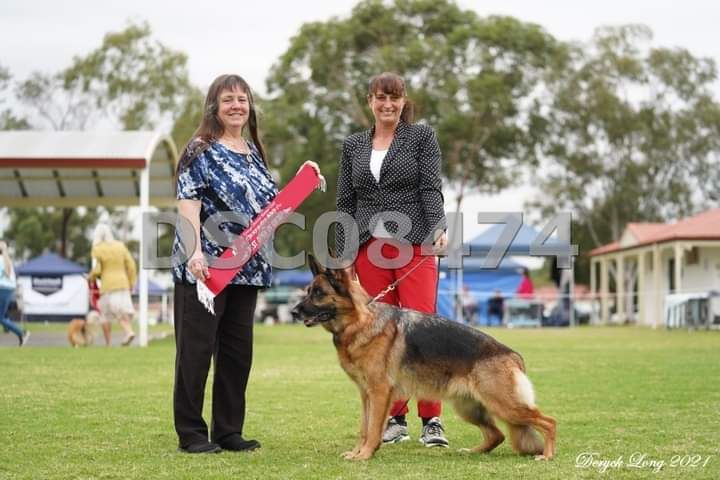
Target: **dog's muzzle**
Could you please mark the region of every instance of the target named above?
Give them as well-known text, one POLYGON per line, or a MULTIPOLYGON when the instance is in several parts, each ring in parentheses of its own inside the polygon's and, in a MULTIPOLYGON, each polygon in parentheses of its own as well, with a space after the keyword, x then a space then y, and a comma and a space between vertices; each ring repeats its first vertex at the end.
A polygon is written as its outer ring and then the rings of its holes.
POLYGON ((303 308, 301 303, 290 311, 294 322, 302 320, 305 326, 310 327, 320 323, 328 322, 334 318, 336 313, 334 309, 330 310, 318 310, 310 312, 303 308))

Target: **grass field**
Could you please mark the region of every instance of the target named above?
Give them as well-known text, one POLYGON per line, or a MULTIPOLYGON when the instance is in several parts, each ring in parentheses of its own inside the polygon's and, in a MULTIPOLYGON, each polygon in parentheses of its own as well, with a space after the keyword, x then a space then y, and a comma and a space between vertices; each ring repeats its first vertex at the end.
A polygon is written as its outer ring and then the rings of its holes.
POLYGON ((339 454, 354 445, 359 406, 357 391, 338 366, 330 337, 324 330, 290 326, 256 328, 255 359, 249 389, 245 436, 260 439, 264 448, 251 454, 228 453, 194 456, 177 453, 171 408, 174 352, 172 339, 156 342, 146 349, 0 348, 0 478, 4 479, 277 478, 369 478, 411 479, 513 478, 551 479, 584 478, 720 478, 720 332, 655 331, 632 328, 594 328, 526 330, 492 330, 488 332, 523 354, 542 410, 558 419, 558 454, 552 462, 540 462, 513 454, 507 442, 488 455, 465 455, 456 450, 479 443, 479 431, 459 420, 448 406, 443 416, 451 448, 447 450, 427 450, 418 443, 419 419, 409 418, 412 441, 380 449, 373 460, 356 464, 342 460, 339 454), (595 453, 595 463, 583 468, 575 464, 585 451, 595 453))

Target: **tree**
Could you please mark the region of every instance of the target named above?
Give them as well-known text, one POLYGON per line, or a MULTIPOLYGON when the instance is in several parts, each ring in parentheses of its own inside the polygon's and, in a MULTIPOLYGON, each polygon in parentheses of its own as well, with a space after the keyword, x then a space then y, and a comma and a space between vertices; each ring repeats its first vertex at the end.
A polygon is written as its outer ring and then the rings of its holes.
MULTIPOLYGON (((31 109, 38 124, 44 123, 57 130, 82 129, 104 120, 124 129, 152 129, 160 123, 186 114, 187 106, 197 99, 198 91, 189 81, 186 55, 172 50, 151 38, 151 29, 147 23, 131 24, 121 31, 108 33, 99 47, 85 56, 74 58, 70 66, 54 74, 35 73, 17 85, 16 92, 19 100, 31 109)), ((97 213, 81 215, 72 209, 64 209, 60 215, 56 209, 47 208, 38 210, 18 209, 18 214, 11 213, 10 231, 19 236, 16 240, 20 252, 36 254, 43 250, 39 240, 43 239, 63 256, 67 254, 76 259, 85 258, 84 248, 89 255, 89 243, 81 240, 80 230, 89 235, 88 225, 97 221, 97 213), (42 226, 59 220, 63 224, 49 237, 47 228, 44 235, 34 236, 42 226), (77 236, 65 236, 69 232, 78 232, 77 236)), ((120 216, 111 211, 111 220, 120 221, 120 216)))
POLYGON ((202 118, 204 106, 204 95, 199 89, 194 88, 183 101, 180 106, 179 113, 175 119, 171 133, 173 140, 180 150, 188 142, 195 131, 198 127, 202 118))
POLYGON ((47 251, 53 251, 64 257, 85 265, 90 265, 91 236, 92 230, 97 223, 100 212, 96 208, 80 209, 34 208, 15 208, 7 210, 10 217, 9 226, 3 235, 7 238, 12 239, 11 246, 15 251, 16 260, 26 260, 47 251))
POLYGON ((188 95, 192 95, 195 89, 190 83, 187 68, 187 56, 151 39, 151 27, 146 23, 130 23, 123 31, 106 33, 101 46, 82 57, 75 57, 69 67, 54 74, 36 72, 18 85, 17 92, 20 101, 29 106, 39 118, 56 130, 82 129, 101 119, 109 120, 125 130, 155 128, 161 121, 176 117, 188 95))
POLYGON ((644 48, 653 36, 648 28, 639 24, 598 29, 589 45, 576 45, 567 66, 551 84, 552 100, 545 162, 540 172, 538 185, 542 194, 537 203, 545 212, 574 211, 579 215, 575 229, 583 251, 617 240, 628 222, 661 221, 684 216, 706 206, 720 185, 716 156, 720 151, 720 106, 711 92, 717 73, 714 60, 695 57, 685 49, 644 48))
MULTIPOLYGON (((269 100, 263 105, 268 114, 265 124, 271 159, 280 169, 284 179, 293 174, 300 163, 308 158, 318 161, 331 186, 335 184, 341 142, 346 135, 370 127, 372 117, 366 106, 367 85, 370 77, 383 71, 394 71, 406 77, 410 97, 419 105, 419 118, 436 128, 444 157, 443 167, 446 178, 458 188, 458 210, 466 191, 495 192, 517 182, 519 168, 536 161, 537 145, 545 125, 541 120, 543 72, 564 60, 565 48, 539 26, 504 17, 479 18, 474 12, 460 9, 455 3, 445 0, 397 0, 389 4, 376 0, 366 0, 359 3, 348 18, 304 24, 273 68, 268 81, 269 100)), ((310 226, 321 212, 334 209, 333 192, 325 196, 315 196, 300 210, 308 216, 310 226)), ((288 228, 284 247, 309 248, 308 235, 301 237, 293 226, 288 228)))
POLYGON ((25 130, 30 128, 30 125, 26 119, 21 117, 17 117, 15 113, 9 108, 3 108, 6 101, 5 98, 6 92, 9 88, 12 77, 8 69, 0 65, 0 94, 2 94, 2 98, 0 98, 0 130, 25 130))

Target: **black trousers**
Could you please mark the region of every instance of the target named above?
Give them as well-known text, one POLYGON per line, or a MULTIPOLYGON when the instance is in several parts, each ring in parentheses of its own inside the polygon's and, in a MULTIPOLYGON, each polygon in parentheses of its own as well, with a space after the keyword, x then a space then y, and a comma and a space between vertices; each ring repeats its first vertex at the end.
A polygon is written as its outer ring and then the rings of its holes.
POLYGON ((215 316, 208 312, 198 300, 195 285, 175 284, 174 308, 176 351, 175 376, 173 403, 175 428, 182 448, 195 443, 208 441, 208 427, 202 416, 205 388, 211 360, 214 359, 212 406, 211 440, 217 441, 230 434, 242 434, 245 412, 245 394, 252 361, 253 331, 253 317, 257 299, 258 287, 229 284, 215 299, 215 316))

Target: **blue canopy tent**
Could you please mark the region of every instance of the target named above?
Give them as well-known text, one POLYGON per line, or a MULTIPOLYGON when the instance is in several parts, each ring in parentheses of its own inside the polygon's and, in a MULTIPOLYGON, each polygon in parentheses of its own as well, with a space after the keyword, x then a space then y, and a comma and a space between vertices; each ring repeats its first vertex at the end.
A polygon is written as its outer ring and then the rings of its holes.
POLYGON ((289 270, 273 269, 273 285, 281 286, 282 285, 300 287, 305 287, 311 283, 313 276, 309 270, 305 270, 297 269, 289 270))
MULTIPOLYGON (((153 280, 148 279, 148 295, 150 296, 161 297, 167 293, 167 289, 161 286, 153 280)), ((136 282, 132 291, 132 296, 139 295, 139 282, 136 282)))
POLYGON ((481 324, 487 324, 487 301, 498 289, 506 299, 515 293, 522 278, 522 266, 518 263, 509 258, 503 259, 498 267, 494 269, 483 268, 484 258, 471 258, 465 257, 463 261, 462 279, 460 280, 457 269, 448 269, 447 258, 442 258, 440 262, 440 277, 438 285, 437 311, 440 315, 450 318, 455 318, 456 304, 463 301, 457 286, 459 281, 469 290, 468 294, 472 296, 477 305, 477 321, 481 324))
MULTIPOLYGON (((160 285, 154 281, 148 278, 147 281, 147 294, 149 298, 153 297, 160 300, 160 312, 148 310, 148 324, 153 325, 162 322, 169 322, 171 313, 168 307, 170 290, 160 285)), ((135 284, 131 293, 134 298, 139 298, 139 287, 140 282, 138 280, 135 284)))
POLYGON ((54 253, 49 252, 29 260, 16 268, 16 276, 51 276, 58 275, 81 274, 87 273, 88 269, 78 264, 60 256, 54 253))
MULTIPOLYGON (((461 296, 463 285, 467 285, 472 290, 476 290, 463 278, 467 274, 474 275, 473 271, 484 270, 488 272, 483 278, 485 289, 490 285, 489 280, 496 278, 501 291, 505 297, 514 294, 521 279, 521 274, 519 266, 515 261, 517 276, 510 277, 504 267, 511 264, 506 263, 510 256, 532 256, 531 245, 542 240, 540 232, 528 224, 522 224, 509 244, 505 252, 503 259, 497 268, 486 267, 484 264, 491 249, 497 245, 507 224, 499 223, 493 225, 485 231, 474 238, 467 244, 471 255, 463 259, 463 269, 450 269, 450 272, 457 272, 452 277, 455 282, 453 290, 454 294, 455 304, 454 314, 451 310, 448 318, 458 318, 462 311, 461 296), (515 280, 514 289, 512 284, 515 280)), ((550 246, 568 251, 570 247, 569 243, 559 240, 555 237, 551 237, 542 242, 542 246, 550 246)), ((479 304, 486 301, 488 296, 484 291, 482 296, 476 295, 479 304)), ((571 299, 574 288, 571 280, 568 292, 571 299)), ((570 324, 573 325, 573 308, 570 308, 570 324)), ((438 298, 438 312, 442 302, 438 298)), ((447 310, 448 306, 443 306, 443 311, 447 310)), ((449 287, 453 284, 445 284, 449 287)))
POLYGON ((88 269, 83 266, 66 259, 54 253, 45 253, 24 263, 16 268, 16 272, 19 289, 21 293, 23 306, 23 314, 27 320, 64 321, 77 317, 84 316, 88 310, 88 286, 84 276, 88 269))
MULTIPOLYGON (((263 292, 263 296, 266 302, 271 305, 285 305, 296 300, 298 289, 303 289, 311 283, 313 276, 309 270, 299 269, 286 270, 276 269, 273 272, 273 283, 271 287, 263 292)), ((277 313, 273 315, 277 318, 277 313)))
MULTIPOLYGON (((495 224, 474 238, 469 243, 470 253, 471 257, 485 257, 489 252, 491 248, 497 244, 503 231, 506 227, 505 224, 495 224)), ((531 245, 535 240, 539 240, 540 232, 531 226, 526 224, 522 224, 507 249, 506 255, 530 256, 531 245)), ((550 237, 543 245, 559 247, 567 246, 567 244, 558 240, 554 237, 550 237)))

